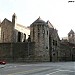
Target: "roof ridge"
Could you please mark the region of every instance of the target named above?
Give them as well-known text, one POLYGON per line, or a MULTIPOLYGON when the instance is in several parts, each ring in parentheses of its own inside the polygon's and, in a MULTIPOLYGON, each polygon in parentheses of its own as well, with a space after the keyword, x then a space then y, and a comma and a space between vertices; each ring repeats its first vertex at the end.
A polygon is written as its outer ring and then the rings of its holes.
POLYGON ((31 25, 34 23, 47 23, 45 21, 40 18, 40 15, 39 18, 34 21, 31 25))

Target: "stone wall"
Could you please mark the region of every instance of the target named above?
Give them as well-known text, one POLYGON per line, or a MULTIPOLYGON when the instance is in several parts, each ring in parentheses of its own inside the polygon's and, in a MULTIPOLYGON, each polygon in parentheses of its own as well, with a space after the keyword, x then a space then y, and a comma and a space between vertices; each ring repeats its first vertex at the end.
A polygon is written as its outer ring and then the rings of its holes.
POLYGON ((75 44, 74 44, 67 42, 62 42, 60 45, 60 61, 75 61, 75 44))
POLYGON ((0 43, 0 60, 5 60, 9 62, 10 61, 16 61, 14 62, 21 61, 27 61, 28 59, 28 61, 33 59, 34 57, 33 51, 34 47, 34 43, 0 43))
POLYGON ((49 61, 50 60, 49 51, 49 28, 45 25, 47 24, 41 23, 35 23, 35 24, 30 26, 30 30, 31 32, 30 37, 31 35, 31 41, 34 41, 35 43, 35 49, 34 47, 35 54, 34 52, 35 56, 35 60, 40 61, 49 61))
POLYGON ((59 55, 60 45, 60 39, 58 35, 58 33, 56 29, 50 29, 50 41, 51 39, 50 44, 50 48, 51 46, 50 52, 51 60, 49 61, 59 61, 59 57, 58 59, 59 55))

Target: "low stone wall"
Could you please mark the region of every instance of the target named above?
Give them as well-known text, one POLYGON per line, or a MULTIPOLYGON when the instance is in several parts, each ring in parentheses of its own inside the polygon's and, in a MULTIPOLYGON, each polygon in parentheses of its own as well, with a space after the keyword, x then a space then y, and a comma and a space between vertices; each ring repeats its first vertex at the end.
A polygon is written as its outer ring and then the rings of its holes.
POLYGON ((0 43, 0 60, 5 60, 9 62, 16 61, 22 61, 28 58, 29 59, 33 59, 34 52, 33 48, 34 50, 34 43, 33 42, 27 43, 29 42, 25 43, 19 43, 21 42, 17 43, 0 43))

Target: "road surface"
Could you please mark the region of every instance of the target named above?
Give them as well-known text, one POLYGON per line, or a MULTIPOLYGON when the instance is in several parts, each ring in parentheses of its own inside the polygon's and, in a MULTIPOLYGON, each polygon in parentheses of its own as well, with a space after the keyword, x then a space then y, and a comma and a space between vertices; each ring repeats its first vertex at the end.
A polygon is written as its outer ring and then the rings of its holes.
POLYGON ((29 64, 25 63, 12 63, 4 65, 0 65, 0 75, 75 75, 75 62, 44 62, 46 63, 43 62, 41 63, 33 63, 31 64, 27 63, 29 64))

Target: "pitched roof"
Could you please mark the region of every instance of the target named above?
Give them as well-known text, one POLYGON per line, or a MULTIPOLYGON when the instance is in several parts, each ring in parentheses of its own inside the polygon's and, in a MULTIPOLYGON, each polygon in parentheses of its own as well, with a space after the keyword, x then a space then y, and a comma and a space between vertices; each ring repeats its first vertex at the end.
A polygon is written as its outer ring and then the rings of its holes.
POLYGON ((6 21, 10 23, 13 23, 11 21, 6 18, 2 21, 2 23, 1 24, 6 21))
POLYGON ((51 24, 49 20, 48 19, 47 23, 49 27, 50 28, 54 28, 52 24, 51 24))
POLYGON ((70 34, 74 34, 74 30, 73 32, 72 28, 68 34, 69 35, 70 34))
POLYGON ((42 23, 46 24, 45 20, 44 22, 40 17, 38 19, 34 21, 31 25, 35 23, 42 23))

